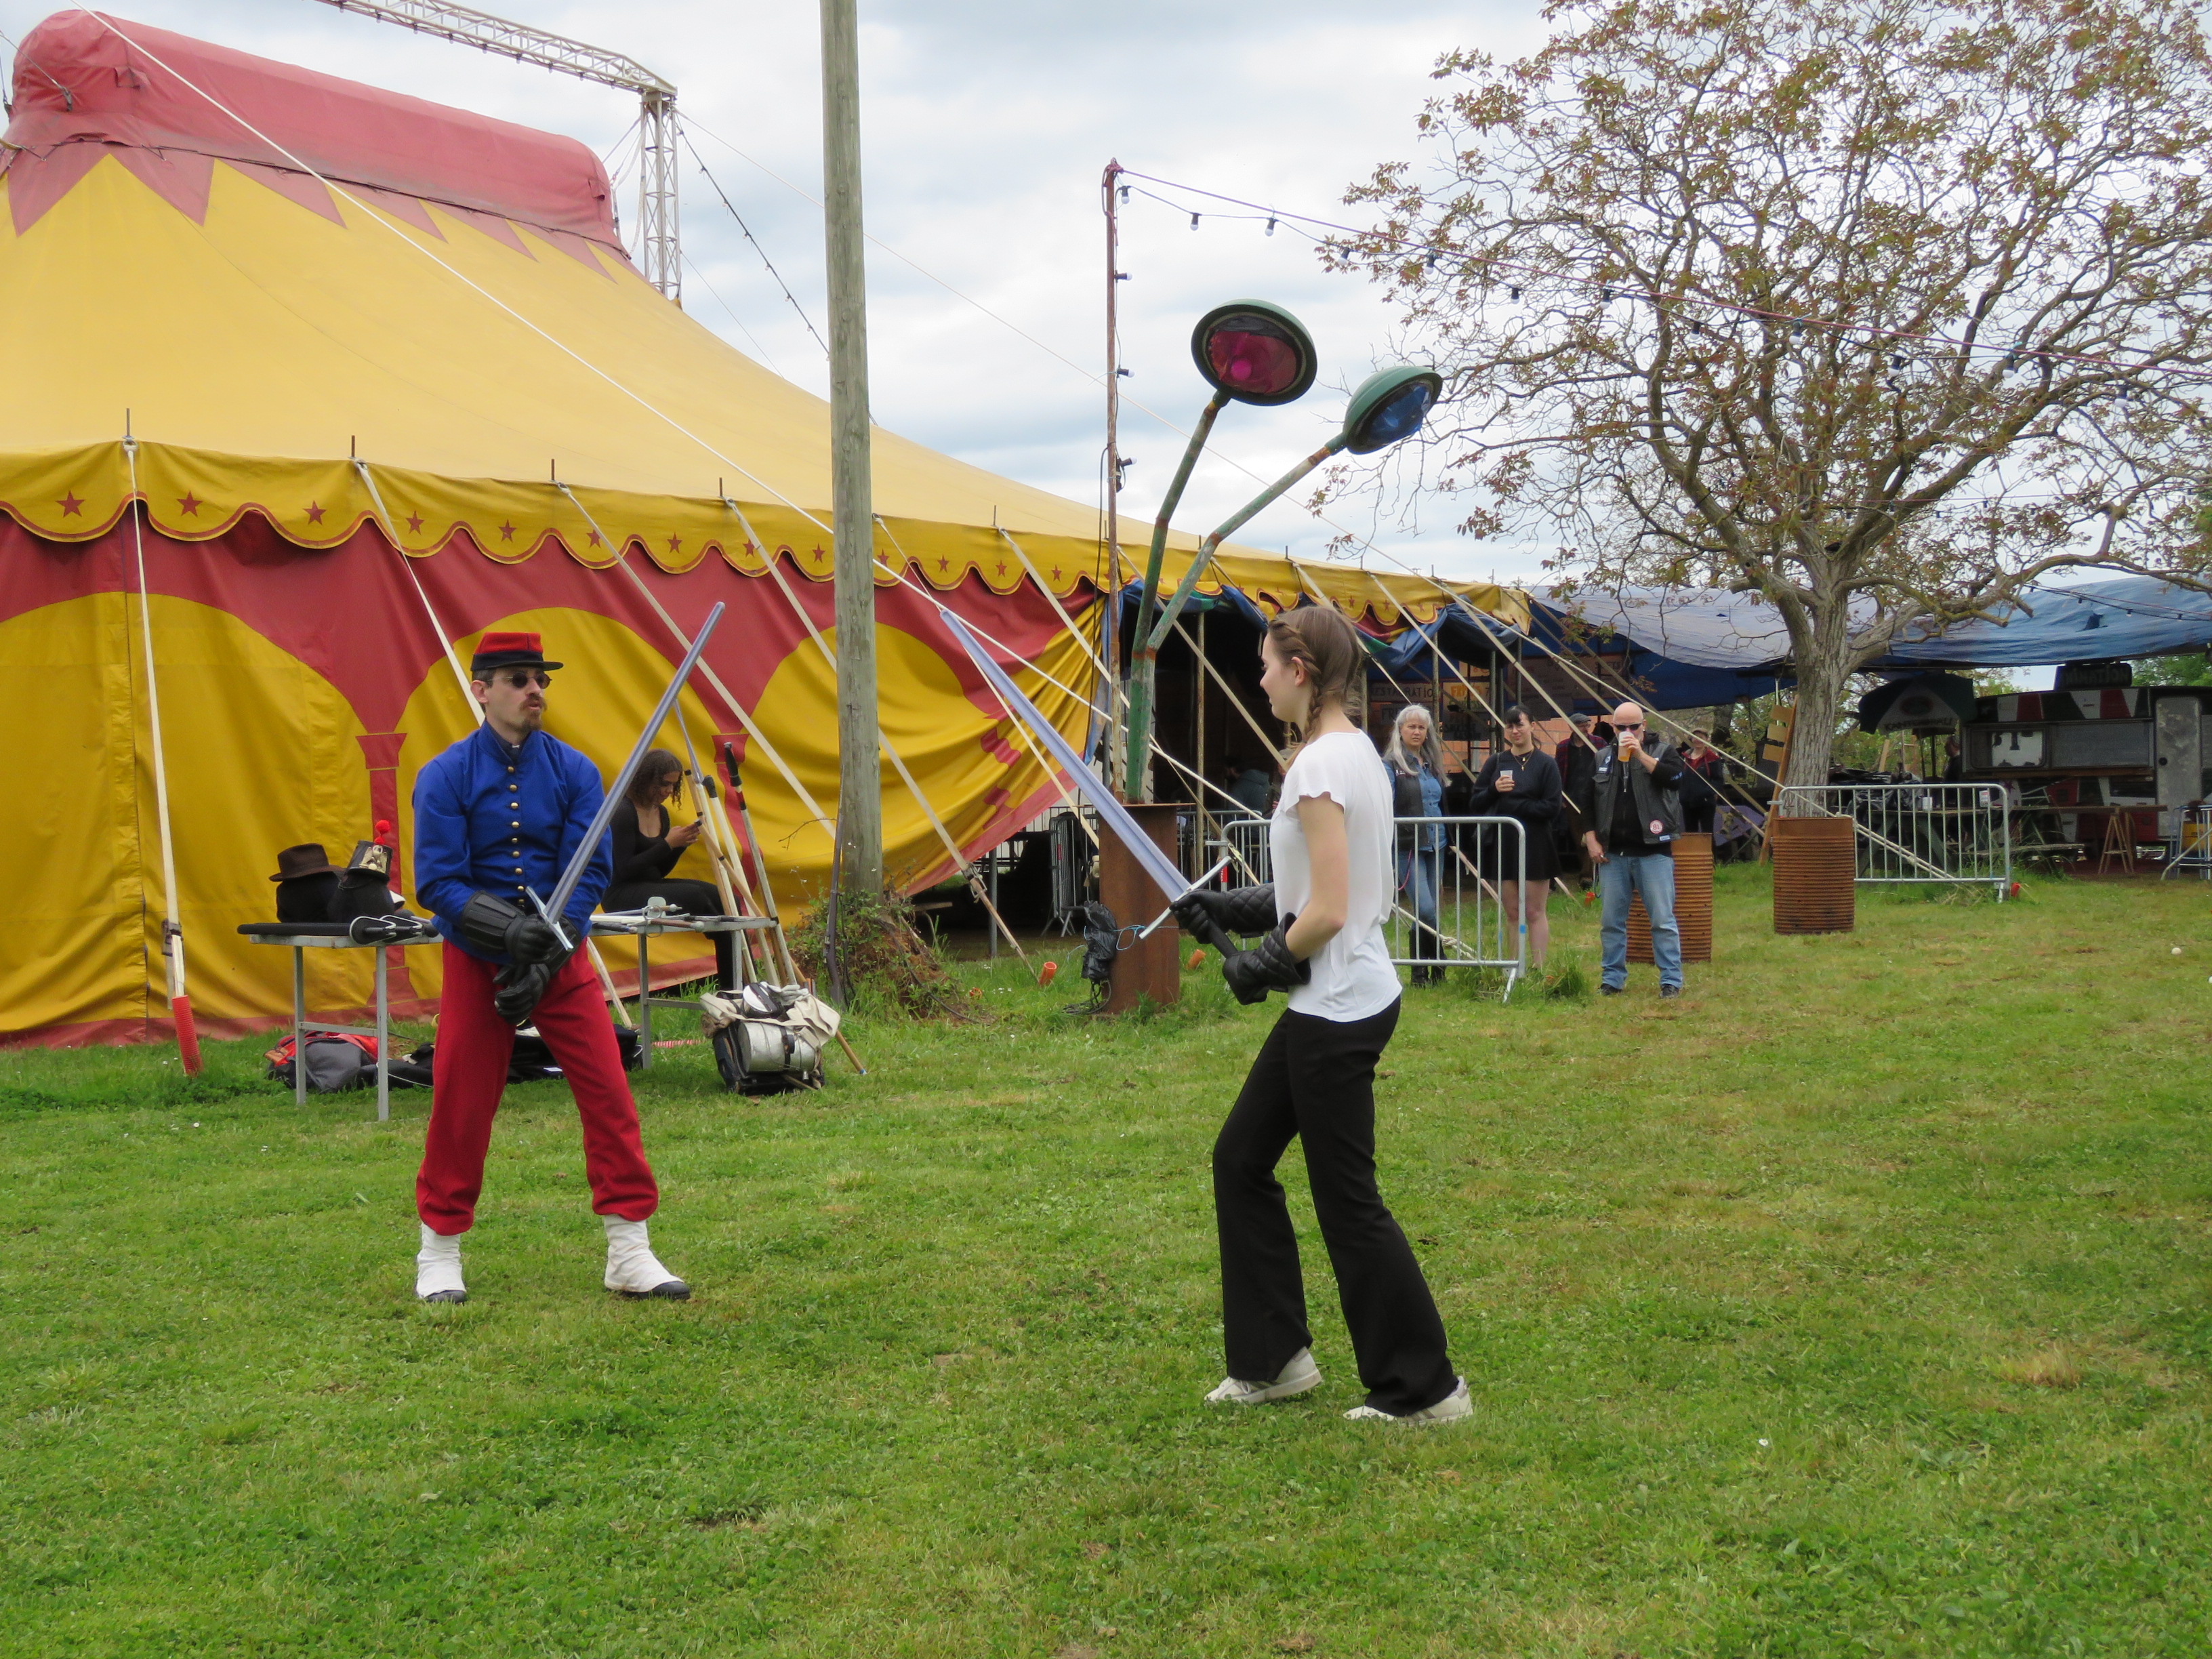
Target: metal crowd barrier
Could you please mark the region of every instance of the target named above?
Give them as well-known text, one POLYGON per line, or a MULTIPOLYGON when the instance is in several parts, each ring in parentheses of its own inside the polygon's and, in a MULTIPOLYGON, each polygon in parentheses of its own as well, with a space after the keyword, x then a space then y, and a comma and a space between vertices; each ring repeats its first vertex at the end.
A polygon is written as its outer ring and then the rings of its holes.
MULTIPOLYGON (((1501 969, 1505 975, 1502 1001, 1528 971, 1527 936, 1521 918, 1506 914, 1499 881, 1514 881, 1525 896, 1528 890, 1526 829, 1517 818, 1496 817, 1398 818, 1392 854, 1392 875, 1396 886, 1387 930, 1394 964, 1418 968, 1483 967, 1501 969), (1431 860, 1437 885, 1437 927, 1434 935, 1418 921, 1410 864, 1416 857, 1431 860), (1401 851, 1409 830, 1414 837, 1414 852, 1401 851), (1432 851, 1419 850, 1432 837, 1437 844, 1432 851)), ((1540 904, 1549 896, 1547 880, 1533 897, 1540 904)))
POLYGON ((1215 820, 1219 831, 1211 842, 1205 866, 1209 866, 1224 855, 1231 860, 1224 878, 1230 885, 1264 884, 1273 881, 1269 818, 1256 815, 1240 817, 1221 817, 1215 820))
POLYGON ((2180 869, 2194 869, 2202 878, 2212 878, 2212 805, 2189 805, 2178 810, 2177 836, 2172 854, 2160 874, 2161 881, 2180 869))
POLYGON ((1999 902, 2007 897, 2013 876, 2010 793, 2003 785, 1986 783, 1906 783, 1784 787, 1778 793, 1777 811, 1785 817, 1849 817, 1854 823, 1858 884, 1990 884, 1999 902))

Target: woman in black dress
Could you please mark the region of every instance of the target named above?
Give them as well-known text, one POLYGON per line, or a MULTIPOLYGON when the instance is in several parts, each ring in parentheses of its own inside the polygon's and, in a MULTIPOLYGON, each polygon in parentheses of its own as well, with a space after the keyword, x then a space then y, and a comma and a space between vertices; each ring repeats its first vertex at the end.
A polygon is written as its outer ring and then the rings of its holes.
POLYGON ((1558 870, 1552 831, 1561 806, 1562 779, 1555 759, 1535 745, 1535 731, 1525 708, 1516 702, 1503 710, 1504 749, 1487 760, 1477 778, 1469 811, 1477 816, 1504 815, 1518 819, 1524 828, 1525 870, 1519 865, 1509 831, 1482 838, 1484 875, 1497 882, 1507 924, 1526 932, 1529 970, 1540 972, 1547 954, 1549 939, 1547 903, 1550 884, 1558 870))
MULTIPOLYGON (((665 804, 678 792, 682 775, 682 764, 671 750, 654 748, 640 761, 623 803, 617 807, 611 822, 614 874, 600 902, 603 910, 636 909, 655 896, 694 915, 725 915, 718 890, 711 882, 668 877, 683 851, 699 839, 702 826, 698 821, 672 827, 665 804)), ((733 933, 712 934, 720 988, 726 991, 736 989, 733 933)))

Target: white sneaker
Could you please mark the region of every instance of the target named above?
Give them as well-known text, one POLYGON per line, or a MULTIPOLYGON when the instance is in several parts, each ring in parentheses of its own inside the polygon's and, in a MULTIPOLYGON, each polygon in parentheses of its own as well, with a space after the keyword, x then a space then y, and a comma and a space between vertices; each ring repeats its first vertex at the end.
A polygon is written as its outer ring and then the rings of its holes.
POLYGON ((1308 1348, 1299 1350, 1272 1382, 1249 1382, 1228 1377, 1205 1397, 1206 1403, 1230 1403, 1248 1406, 1289 1398, 1305 1393, 1318 1386, 1323 1378, 1308 1348))
POLYGON ((467 1300, 460 1260, 460 1235, 440 1236, 426 1224, 420 1226, 421 1245, 416 1256, 416 1294, 420 1301, 453 1304, 467 1300))
POLYGON ((604 1282, 606 1288, 630 1298, 689 1299, 689 1286, 663 1266, 650 1249, 646 1223, 629 1221, 611 1215, 601 1217, 608 1241, 608 1260, 604 1282))
POLYGON ((1364 1404, 1343 1413, 1347 1419, 1389 1421, 1422 1425, 1434 1425, 1461 1420, 1473 1416, 1473 1407, 1465 1378, 1459 1378, 1455 1390, 1443 1400, 1428 1407, 1403 1415, 1389 1413, 1364 1404))

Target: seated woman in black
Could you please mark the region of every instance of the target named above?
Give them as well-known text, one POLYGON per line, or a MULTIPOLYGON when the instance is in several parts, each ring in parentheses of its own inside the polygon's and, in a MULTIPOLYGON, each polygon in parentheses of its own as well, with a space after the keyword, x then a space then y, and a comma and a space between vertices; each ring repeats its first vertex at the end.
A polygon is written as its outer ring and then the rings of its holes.
MULTIPOLYGON (((601 908, 608 911, 635 909, 655 896, 694 915, 724 915, 718 889, 709 881, 667 878, 684 850, 698 840, 702 829, 698 821, 672 827, 665 804, 676 793, 682 776, 682 764, 671 750, 654 748, 641 760, 623 802, 617 807, 611 822, 614 875, 602 898, 601 908)), ((735 989, 734 933, 712 934, 720 988, 735 989)))

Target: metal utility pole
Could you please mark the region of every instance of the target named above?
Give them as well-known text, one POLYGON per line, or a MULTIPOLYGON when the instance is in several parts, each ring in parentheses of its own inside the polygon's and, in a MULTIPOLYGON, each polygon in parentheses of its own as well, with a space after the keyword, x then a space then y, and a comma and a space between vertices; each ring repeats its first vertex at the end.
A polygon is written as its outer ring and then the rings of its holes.
POLYGON ((880 893, 884 881, 880 781, 865 267, 859 122, 856 0, 821 0, 825 222, 831 379, 830 416, 840 763, 839 860, 846 890, 880 893))
POLYGON ((681 251, 678 240, 676 88, 633 59, 442 0, 320 0, 323 3, 587 81, 638 94, 641 98, 641 163, 638 225, 632 246, 640 270, 664 295, 680 305, 681 251))
POLYGON ((1124 277, 1118 269, 1117 185, 1121 169, 1117 160, 1109 160, 1102 182, 1106 228, 1106 430, 1104 489, 1107 575, 1102 633, 1102 660, 1109 684, 1104 687, 1108 717, 1103 750, 1107 781, 1117 794, 1126 795, 1122 733, 1122 693, 1120 681, 1118 607, 1121 582, 1118 503, 1124 468, 1118 445, 1119 379, 1121 374, 1118 346, 1118 284, 1124 277))

